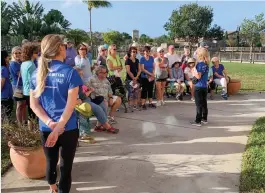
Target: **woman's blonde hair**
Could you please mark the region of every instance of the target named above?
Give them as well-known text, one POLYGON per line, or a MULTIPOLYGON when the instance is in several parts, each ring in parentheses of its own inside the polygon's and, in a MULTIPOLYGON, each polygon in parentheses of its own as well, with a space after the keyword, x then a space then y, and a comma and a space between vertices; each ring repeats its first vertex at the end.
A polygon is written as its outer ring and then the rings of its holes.
POLYGON ((48 73, 49 63, 52 59, 60 53, 60 47, 63 43, 63 36, 55 34, 48 34, 50 35, 46 35, 41 42, 41 55, 39 58, 38 62, 37 81, 36 88, 34 91, 34 97, 38 98, 39 97, 40 97, 44 90, 46 81, 45 82, 48 73))
POLYGON ((11 58, 12 61, 16 61, 16 60, 13 55, 14 55, 15 52, 19 50, 20 50, 20 51, 22 55, 22 48, 18 46, 16 46, 12 48, 11 55, 12 55, 11 58))
POLYGON ((209 65, 209 53, 207 49, 202 47, 199 47, 197 50, 197 59, 198 61, 202 61, 208 65, 209 65))
POLYGON ((111 49, 112 49, 117 46, 114 44, 113 44, 109 46, 108 51, 108 55, 111 55, 111 49))

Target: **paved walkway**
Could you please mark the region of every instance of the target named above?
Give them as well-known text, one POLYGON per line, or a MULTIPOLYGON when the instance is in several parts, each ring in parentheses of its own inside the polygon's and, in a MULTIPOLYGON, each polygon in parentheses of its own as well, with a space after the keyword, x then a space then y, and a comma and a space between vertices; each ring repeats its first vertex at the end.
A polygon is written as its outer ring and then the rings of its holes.
MULTIPOLYGON (((228 101, 224 101, 218 98, 213 101, 209 101, 209 125, 199 128, 190 126, 189 122, 195 115, 195 105, 187 100, 182 103, 171 101, 159 109, 127 114, 119 113, 117 127, 121 129, 120 134, 114 135, 99 133, 94 134, 100 143, 94 145, 82 144, 76 154, 73 169, 73 183, 71 192, 108 193, 233 193, 238 192, 241 158, 247 139, 248 132, 256 118, 265 115, 265 93, 250 93, 230 97, 228 101)), ((13 168, 2 178, 2 193, 34 192, 45 193, 48 187, 44 179, 38 180, 30 180, 22 178, 13 168)))

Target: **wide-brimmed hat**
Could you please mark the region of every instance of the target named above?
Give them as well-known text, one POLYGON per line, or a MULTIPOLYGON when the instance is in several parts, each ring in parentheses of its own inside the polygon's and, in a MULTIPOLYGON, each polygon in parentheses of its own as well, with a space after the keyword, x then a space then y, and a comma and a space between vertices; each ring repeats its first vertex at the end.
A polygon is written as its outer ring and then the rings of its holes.
POLYGON ((161 47, 158 47, 157 50, 157 52, 163 51, 165 50, 161 47))
POLYGON ((193 58, 189 58, 187 62, 187 64, 191 63, 195 63, 197 61, 193 58))

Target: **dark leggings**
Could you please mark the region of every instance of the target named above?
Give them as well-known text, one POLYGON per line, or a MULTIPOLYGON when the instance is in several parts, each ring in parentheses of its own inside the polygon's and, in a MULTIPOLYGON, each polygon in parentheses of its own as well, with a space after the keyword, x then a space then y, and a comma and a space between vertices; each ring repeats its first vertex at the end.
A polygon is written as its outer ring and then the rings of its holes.
POLYGON ((1 116, 2 120, 4 118, 10 118, 13 108, 13 106, 14 102, 12 98, 8 98, 10 99, 1 99, 1 116))
POLYGON ((154 81, 148 82, 150 81, 146 78, 142 78, 142 87, 141 98, 144 99, 148 99, 146 98, 152 99, 153 95, 154 81))
POLYGON ((34 121, 36 119, 36 115, 35 114, 30 107, 30 97, 29 96, 25 96, 23 97, 27 100, 26 101, 28 112, 29 120, 33 119, 34 121))
POLYGON ((195 87, 195 96, 196 112, 196 123, 201 123, 202 119, 207 121, 208 112, 207 103, 207 88, 203 88, 195 87))
POLYGON ((45 147, 45 144, 50 132, 41 132, 41 136, 43 145, 44 153, 45 153, 47 166, 46 167, 46 177, 49 184, 51 185, 56 183, 57 173, 56 169, 58 161, 60 154, 60 175, 59 188, 58 192, 61 193, 68 193, 70 192, 72 180, 71 175, 72 167, 75 154, 79 135, 79 131, 78 129, 74 129, 74 130, 65 131, 62 135, 60 135, 54 147, 45 147))

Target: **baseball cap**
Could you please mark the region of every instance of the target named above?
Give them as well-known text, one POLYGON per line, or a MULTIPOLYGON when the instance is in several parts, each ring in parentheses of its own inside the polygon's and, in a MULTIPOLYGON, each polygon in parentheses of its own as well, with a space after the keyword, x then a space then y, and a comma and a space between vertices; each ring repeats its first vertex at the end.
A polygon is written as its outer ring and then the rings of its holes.
POLYGON ((200 47, 208 48, 209 46, 204 42, 200 42, 200 47))
POLYGON ((109 45, 108 44, 104 44, 103 47, 106 49, 108 49, 109 45))
POLYGON ((157 50, 157 52, 159 52, 163 50, 163 51, 165 50, 161 47, 158 47, 157 50))
POLYGON ((132 47, 139 47, 139 44, 136 42, 135 41, 132 45, 132 47))
POLYGON ((175 49, 174 45, 171 45, 167 48, 170 49, 175 49))
POLYGON ((193 58, 189 58, 187 62, 188 64, 191 63, 195 63, 197 61, 193 58))
POLYGON ((66 44, 70 42, 71 44, 71 41, 67 38, 64 39, 64 44, 66 44))

